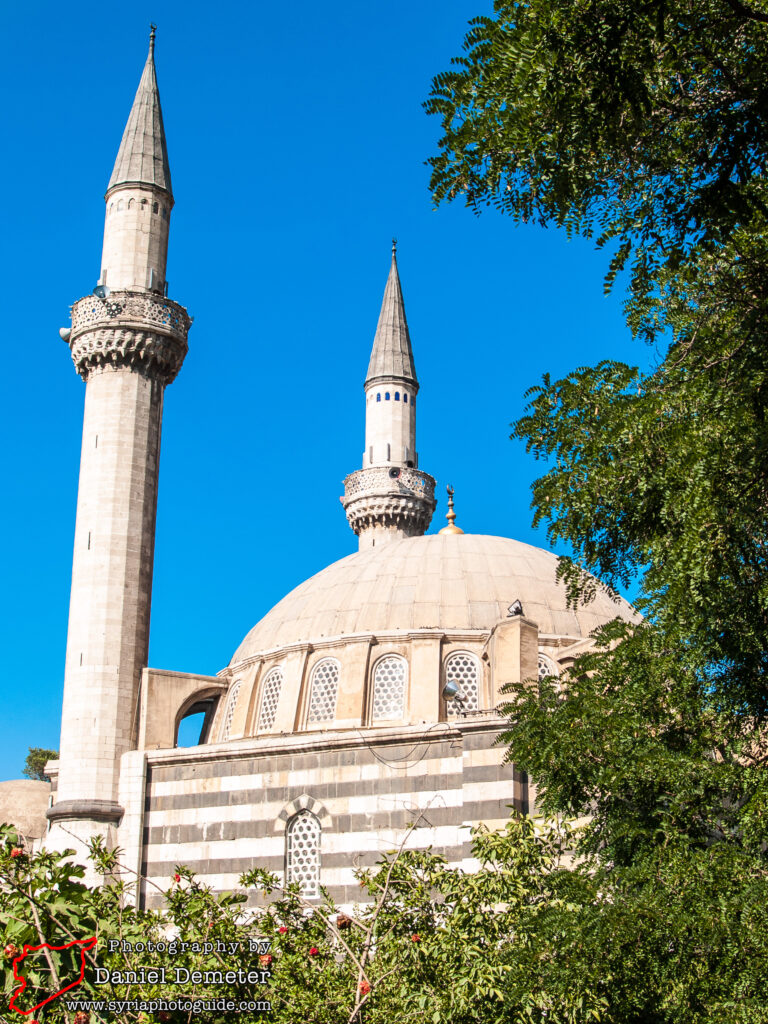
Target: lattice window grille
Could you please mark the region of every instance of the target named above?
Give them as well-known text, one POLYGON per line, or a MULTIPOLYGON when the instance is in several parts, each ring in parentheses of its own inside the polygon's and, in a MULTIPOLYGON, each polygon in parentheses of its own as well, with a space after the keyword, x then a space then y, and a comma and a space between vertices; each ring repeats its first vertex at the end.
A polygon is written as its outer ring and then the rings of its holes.
POLYGON ((541 680, 548 676, 558 676, 559 674, 556 664, 547 655, 539 654, 538 659, 538 679, 541 680))
POLYGON ((274 725, 283 679, 283 675, 281 667, 275 667, 268 674, 264 682, 258 729, 262 731, 269 731, 274 725))
POLYGON ((335 718, 339 679, 339 666, 336 661, 328 659, 318 663, 313 671, 308 715, 308 723, 313 723, 331 721, 335 718))
POLYGON ((224 741, 228 740, 230 733, 234 713, 242 681, 238 680, 234 685, 230 691, 224 720, 221 731, 220 739, 224 741))
POLYGON ((446 708, 448 717, 458 717, 462 711, 469 711, 478 710, 479 706, 480 671, 479 663, 475 657, 467 653, 460 652, 450 656, 445 663, 445 683, 453 682, 458 686, 464 698, 463 705, 454 700, 446 701, 446 708))
POLYGON ((321 827, 318 818, 307 809, 296 814, 289 823, 286 838, 286 883, 298 882, 300 886, 302 895, 309 898, 318 896, 320 883, 320 847, 321 827))
POLYGON ((377 663, 374 673, 372 719, 377 720, 399 719, 403 717, 405 700, 407 669, 406 661, 402 657, 394 656, 386 656, 377 663))

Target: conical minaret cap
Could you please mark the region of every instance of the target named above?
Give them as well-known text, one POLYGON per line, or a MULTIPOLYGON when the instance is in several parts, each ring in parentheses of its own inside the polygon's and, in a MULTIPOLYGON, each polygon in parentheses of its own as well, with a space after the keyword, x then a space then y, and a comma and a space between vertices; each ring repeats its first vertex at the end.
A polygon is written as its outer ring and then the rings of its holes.
POLYGON ((411 382, 417 389, 418 385, 396 258, 396 243, 393 239, 392 260, 366 378, 366 385, 380 378, 396 377, 411 382))
POLYGON ((162 114, 154 61, 154 40, 155 30, 153 25, 150 37, 149 52, 123 136, 107 191, 120 185, 137 183, 151 185, 172 194, 171 179, 162 114))

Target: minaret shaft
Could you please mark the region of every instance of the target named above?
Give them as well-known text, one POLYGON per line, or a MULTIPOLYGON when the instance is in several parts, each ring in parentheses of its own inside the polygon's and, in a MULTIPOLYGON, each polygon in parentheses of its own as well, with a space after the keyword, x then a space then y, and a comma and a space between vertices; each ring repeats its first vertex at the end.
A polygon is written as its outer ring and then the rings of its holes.
POLYGON ((52 827, 46 843, 55 848, 72 847, 72 836, 86 842, 95 833, 106 833, 111 840, 123 813, 118 801, 121 756, 135 746, 140 679, 148 654, 161 429, 165 387, 175 378, 186 354, 190 319, 183 308, 164 296, 170 209, 173 199, 151 46, 108 189, 101 280, 108 290, 103 297, 87 296, 73 305, 69 343, 74 364, 86 387, 56 803, 47 811, 52 827))
POLYGON ((172 199, 163 191, 136 184, 116 188, 108 191, 100 281, 111 290, 147 290, 161 294, 165 291, 167 253, 172 199))
POLYGON ((117 801, 119 756, 133 746, 139 682, 142 668, 147 665, 163 391, 162 383, 129 369, 105 370, 89 377, 86 392, 67 647, 58 800, 117 801))
POLYGON ((388 382, 369 385, 366 389, 366 416, 365 451, 362 466, 390 465, 402 467, 418 467, 418 456, 416 450, 416 386, 410 382, 388 382))

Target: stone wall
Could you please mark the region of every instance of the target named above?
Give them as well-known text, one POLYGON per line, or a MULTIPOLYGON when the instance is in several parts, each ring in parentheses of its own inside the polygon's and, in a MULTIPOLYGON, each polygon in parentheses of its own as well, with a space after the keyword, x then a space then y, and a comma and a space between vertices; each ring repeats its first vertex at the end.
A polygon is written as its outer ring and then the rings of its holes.
POLYGON ((177 864, 185 864, 216 890, 237 888, 240 874, 258 865, 281 876, 285 870, 286 830, 296 809, 309 808, 322 824, 320 847, 321 881, 339 903, 353 903, 362 896, 353 876, 356 868, 374 865, 382 854, 399 846, 410 825, 416 825, 406 844, 413 849, 430 847, 453 864, 471 867, 470 827, 482 821, 491 828, 503 826, 512 805, 525 813, 528 808, 528 780, 511 765, 502 764, 504 748, 493 745, 503 724, 494 713, 479 713, 453 723, 333 732, 311 735, 276 737, 147 754, 146 797, 144 814, 141 899, 146 906, 160 901, 153 884, 167 889, 177 864))

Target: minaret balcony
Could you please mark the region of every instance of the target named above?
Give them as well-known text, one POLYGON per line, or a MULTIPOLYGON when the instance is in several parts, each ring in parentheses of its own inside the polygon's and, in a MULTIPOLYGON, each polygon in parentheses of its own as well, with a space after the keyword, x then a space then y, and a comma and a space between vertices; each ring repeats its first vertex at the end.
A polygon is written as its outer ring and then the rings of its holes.
POLYGON ((172 300, 143 292, 115 291, 103 300, 92 294, 75 302, 71 308, 72 330, 73 337, 87 330, 98 328, 128 328, 145 329, 149 327, 186 343, 191 320, 185 308, 172 300))
POLYGON ((391 495, 396 494, 423 499, 434 505, 434 497, 435 479, 428 474, 409 467, 379 466, 357 470, 346 477, 344 482, 345 494, 341 500, 345 504, 357 498, 378 495, 391 495))
POLYGON ((78 372, 87 381, 92 374, 107 369, 130 369, 155 378, 165 385, 169 384, 177 375, 188 349, 187 336, 192 320, 184 307, 168 299, 147 292, 113 291, 104 300, 92 294, 79 300, 71 307, 72 328, 68 339, 73 361, 78 372))

